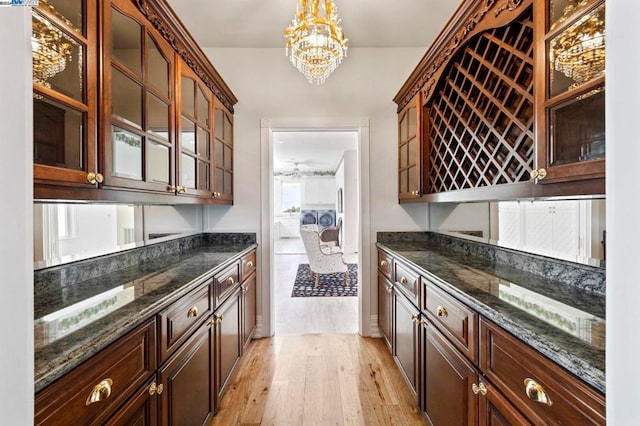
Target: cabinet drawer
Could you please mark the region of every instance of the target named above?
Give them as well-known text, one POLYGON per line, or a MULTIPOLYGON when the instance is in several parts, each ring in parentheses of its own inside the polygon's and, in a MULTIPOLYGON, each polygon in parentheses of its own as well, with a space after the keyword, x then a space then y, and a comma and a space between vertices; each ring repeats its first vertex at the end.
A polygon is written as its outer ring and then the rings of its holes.
POLYGON ((404 265, 396 261, 394 264, 394 275, 393 279, 397 285, 398 288, 417 306, 419 302, 419 275, 411 269, 404 265))
POLYGON ((389 255, 382 251, 378 251, 378 268, 387 278, 391 279, 392 271, 392 265, 393 259, 389 255))
POLYGON ((447 294, 432 283, 423 278, 423 282, 427 282, 423 289, 423 308, 427 313, 429 319, 467 358, 477 365, 478 358, 477 344, 478 322, 478 314, 459 301, 447 294))
POLYGON ((159 327, 160 363, 164 362, 196 329, 201 322, 212 314, 213 310, 212 283, 211 279, 200 287, 180 299, 158 315, 159 327))
POLYGON ((249 277, 256 269, 256 251, 254 250, 243 257, 241 261, 241 270, 242 274, 241 279, 243 281, 249 277))
POLYGON ((216 307, 220 305, 233 291, 233 290, 239 286, 240 278, 240 263, 237 262, 214 276, 214 280, 216 307))
POLYGON ((480 323, 481 336, 480 355, 480 366, 485 374, 505 395, 518 408, 535 424, 565 424, 570 425, 605 424, 605 402, 604 397, 528 346, 489 321, 482 319, 480 323), (536 394, 547 398, 547 403, 532 400, 536 394), (527 383, 530 390, 527 393, 527 383))
POLYGON ((37 394, 35 398, 35 425, 101 424, 149 378, 156 368, 155 320, 136 329, 107 347, 73 370, 37 394), (101 401, 90 402, 91 394, 101 401))

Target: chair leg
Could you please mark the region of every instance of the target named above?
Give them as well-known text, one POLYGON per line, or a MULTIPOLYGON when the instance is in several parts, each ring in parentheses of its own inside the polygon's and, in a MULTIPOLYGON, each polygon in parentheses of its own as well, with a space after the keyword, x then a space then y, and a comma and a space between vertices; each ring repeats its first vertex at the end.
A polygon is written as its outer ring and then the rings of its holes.
POLYGON ((312 279, 313 277, 313 272, 309 266, 309 279, 312 279))
POLYGON ((345 273, 345 284, 350 286, 349 273, 348 269, 345 273))
POLYGON ((317 288, 319 285, 319 280, 320 274, 318 273, 316 273, 315 287, 317 288))

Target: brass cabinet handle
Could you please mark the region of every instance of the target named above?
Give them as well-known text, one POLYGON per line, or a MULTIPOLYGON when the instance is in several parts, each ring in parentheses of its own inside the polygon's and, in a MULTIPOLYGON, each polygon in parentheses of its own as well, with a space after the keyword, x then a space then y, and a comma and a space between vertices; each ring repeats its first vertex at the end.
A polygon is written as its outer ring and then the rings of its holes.
POLYGON ((538 169, 535 169, 531 171, 530 175, 531 179, 543 180, 547 175, 547 173, 546 169, 542 168, 538 169))
POLYGON ((385 267, 387 265, 387 261, 385 260, 381 260, 380 262, 380 266, 383 267, 385 267))
POLYGON ((228 281, 229 283, 229 285, 233 285, 235 282, 234 278, 230 276, 231 277, 229 277, 224 281, 228 281))
POLYGON ((214 315, 214 319, 212 320, 214 325, 219 323, 222 322, 223 318, 223 315, 214 315))
POLYGON ((97 183, 101 184, 102 183, 104 182, 104 176, 100 173, 96 173, 95 180, 96 178, 97 183))
POLYGON ((442 306, 438 306, 437 309, 437 316, 440 317, 446 318, 448 316, 448 312, 446 308, 442 306))
POLYGON ((198 309, 197 306, 194 306, 190 308, 187 313, 188 318, 195 317, 197 317, 198 313, 198 309))
POLYGON ((482 395, 486 395, 487 393, 487 389, 483 382, 478 382, 480 383, 476 385, 475 382, 472 386, 472 392, 476 395, 480 394, 482 395))
POLYGON ((221 193, 219 192, 213 192, 212 194, 213 198, 219 198, 221 195, 221 193))
POLYGON ((387 293, 391 293, 393 289, 393 286, 391 285, 387 285, 386 288, 387 293))
POLYGON ((241 285, 242 292, 245 293, 248 291, 248 287, 245 285, 241 285))
POLYGON ((419 320, 419 314, 411 314, 411 318, 412 322, 418 322, 419 320))
POLYGON ((408 281, 406 277, 402 276, 400 280, 400 283, 403 284, 407 284, 408 281))
POLYGON ((161 384, 157 385, 155 381, 153 382, 152 382, 149 388, 149 394, 152 395, 156 394, 156 392, 159 396, 163 391, 163 385, 161 384))
POLYGON ((185 193, 187 189, 185 186, 178 186, 177 189, 178 192, 181 193, 185 193))
POLYGON ((551 406, 553 403, 542 386, 531 378, 524 379, 525 391, 528 397, 532 400, 548 406, 551 406))
POLYGON ((248 267, 250 268, 254 267, 254 265, 253 261, 249 261, 247 264, 248 267))
POLYGON ((93 403, 105 400, 111 395, 113 381, 109 378, 104 379, 94 386, 85 403, 87 407, 88 406, 93 403))
POLYGON ((102 183, 104 179, 102 175, 98 173, 90 172, 87 174, 86 180, 87 178, 88 183, 93 184, 102 183), (97 177, 100 176, 100 178, 97 177))
POLYGON ((172 192, 176 192, 178 187, 174 185, 170 185, 167 187, 167 191, 172 192))

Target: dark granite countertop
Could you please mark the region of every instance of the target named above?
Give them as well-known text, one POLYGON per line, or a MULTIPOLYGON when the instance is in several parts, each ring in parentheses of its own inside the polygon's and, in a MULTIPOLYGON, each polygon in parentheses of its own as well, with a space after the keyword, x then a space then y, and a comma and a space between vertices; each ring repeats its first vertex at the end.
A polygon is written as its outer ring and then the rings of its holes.
MULTIPOLYGON (((421 242, 394 242, 378 243, 378 247, 416 267, 426 277, 483 316, 502 327, 599 391, 605 393, 605 296, 578 284, 574 285, 528 272, 521 269, 425 241, 421 242)), ((577 274, 573 278, 579 282, 581 276, 577 274)))
POLYGON ((181 253, 161 256, 129 267, 65 286, 50 286, 34 293, 35 335, 35 391, 37 392, 136 326, 149 319, 169 304, 195 288, 206 279, 256 247, 255 243, 210 245, 191 249, 181 253))

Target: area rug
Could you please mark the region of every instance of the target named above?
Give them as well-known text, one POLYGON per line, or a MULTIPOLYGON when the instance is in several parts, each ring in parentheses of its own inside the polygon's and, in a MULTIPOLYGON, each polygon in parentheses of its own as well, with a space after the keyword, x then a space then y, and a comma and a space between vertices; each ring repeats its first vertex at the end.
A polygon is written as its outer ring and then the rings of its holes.
POLYGON ((309 276, 309 264, 300 264, 298 268, 295 281, 292 292, 291 297, 312 297, 335 296, 358 296, 357 287, 358 280, 357 273, 357 264, 348 264, 349 278, 350 285, 345 285, 345 273, 327 274, 320 274, 319 286, 315 288, 315 274, 312 279, 309 276))

